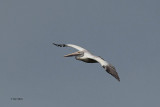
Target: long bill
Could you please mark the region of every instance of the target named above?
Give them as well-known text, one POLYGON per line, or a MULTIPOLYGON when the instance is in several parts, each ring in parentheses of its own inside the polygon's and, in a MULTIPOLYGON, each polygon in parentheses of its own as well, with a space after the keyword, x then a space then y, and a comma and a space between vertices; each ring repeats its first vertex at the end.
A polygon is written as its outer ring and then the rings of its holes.
POLYGON ((64 57, 68 57, 81 55, 81 52, 79 51, 66 55, 64 55, 64 57))

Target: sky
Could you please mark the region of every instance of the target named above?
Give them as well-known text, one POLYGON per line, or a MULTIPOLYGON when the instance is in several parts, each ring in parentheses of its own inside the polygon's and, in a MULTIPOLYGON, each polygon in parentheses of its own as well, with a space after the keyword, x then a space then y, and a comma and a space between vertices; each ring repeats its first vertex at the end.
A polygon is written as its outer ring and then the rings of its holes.
POLYGON ((160 72, 159 68, 160 52, 160 1, 158 0, 77 0, 1 0, 0 3, 0 57, 0 106, 5 107, 85 107, 160 107, 160 91, 159 79, 160 72), (106 72, 98 63, 94 64, 90 64, 78 61, 73 58, 66 58, 62 57, 77 50, 70 48, 59 48, 51 44, 54 43, 66 43, 75 44, 83 47, 90 51, 93 54, 101 57, 110 63, 115 66, 121 80, 120 82, 106 72), (16 99, 21 98, 21 100, 16 99))

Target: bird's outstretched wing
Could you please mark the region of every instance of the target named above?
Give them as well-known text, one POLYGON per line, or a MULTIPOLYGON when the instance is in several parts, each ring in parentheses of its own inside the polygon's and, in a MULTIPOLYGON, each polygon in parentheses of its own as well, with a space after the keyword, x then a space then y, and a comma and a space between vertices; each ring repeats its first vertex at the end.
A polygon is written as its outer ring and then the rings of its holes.
POLYGON ((101 65, 105 70, 107 72, 117 79, 119 82, 120 80, 120 79, 117 72, 116 71, 116 70, 114 66, 110 64, 106 61, 100 57, 95 57, 94 60, 95 60, 101 64, 101 65))
POLYGON ((53 43, 53 45, 60 47, 71 47, 76 49, 80 51, 87 50, 79 46, 72 44, 59 44, 53 43))

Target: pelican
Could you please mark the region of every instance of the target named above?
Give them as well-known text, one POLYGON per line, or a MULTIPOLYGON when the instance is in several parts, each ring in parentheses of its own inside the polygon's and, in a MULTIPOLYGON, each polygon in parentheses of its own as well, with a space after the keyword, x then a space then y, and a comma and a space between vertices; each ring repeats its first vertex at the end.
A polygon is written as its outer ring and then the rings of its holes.
POLYGON ((70 57, 75 56, 75 59, 78 60, 88 63, 100 63, 100 64, 105 70, 107 72, 117 79, 119 82, 120 80, 120 79, 117 72, 116 71, 115 67, 100 57, 98 56, 96 56, 92 54, 87 50, 79 46, 72 44, 58 44, 54 43, 52 44, 58 47, 71 47, 76 49, 79 51, 66 55, 63 56, 66 57, 70 57))

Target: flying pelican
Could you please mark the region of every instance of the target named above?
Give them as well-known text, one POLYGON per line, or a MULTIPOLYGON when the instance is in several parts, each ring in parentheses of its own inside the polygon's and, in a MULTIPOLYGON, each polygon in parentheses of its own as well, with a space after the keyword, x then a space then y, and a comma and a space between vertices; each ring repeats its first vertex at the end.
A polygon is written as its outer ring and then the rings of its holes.
POLYGON ((79 46, 72 44, 57 44, 53 43, 53 45, 60 47, 71 47, 77 49, 78 51, 64 56, 64 57, 68 57, 75 56, 75 59, 88 63, 100 63, 101 65, 106 71, 107 72, 117 79, 119 82, 120 80, 120 79, 117 72, 116 71, 115 67, 114 66, 110 64, 106 61, 100 57, 98 56, 96 56, 92 54, 87 50, 79 46))

